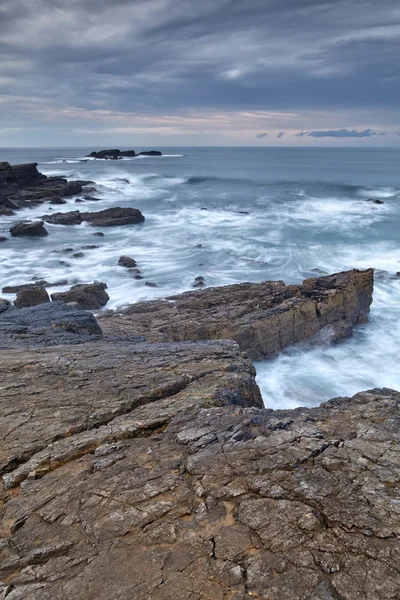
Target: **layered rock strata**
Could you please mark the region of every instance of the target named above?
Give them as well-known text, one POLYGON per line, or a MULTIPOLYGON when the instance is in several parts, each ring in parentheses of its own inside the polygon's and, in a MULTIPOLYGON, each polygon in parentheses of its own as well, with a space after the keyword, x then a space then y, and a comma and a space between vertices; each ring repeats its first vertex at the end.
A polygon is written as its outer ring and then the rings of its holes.
POLYGON ((189 292, 162 300, 134 304, 122 310, 106 313, 98 319, 105 333, 122 334, 132 333, 142 335, 150 342, 196 341, 208 339, 233 339, 254 360, 271 357, 290 345, 315 337, 322 341, 334 341, 350 335, 354 325, 366 321, 372 299, 373 283, 373 269, 364 271, 354 270, 324 277, 308 279, 301 285, 286 285, 281 281, 268 281, 261 283, 248 283, 189 292))

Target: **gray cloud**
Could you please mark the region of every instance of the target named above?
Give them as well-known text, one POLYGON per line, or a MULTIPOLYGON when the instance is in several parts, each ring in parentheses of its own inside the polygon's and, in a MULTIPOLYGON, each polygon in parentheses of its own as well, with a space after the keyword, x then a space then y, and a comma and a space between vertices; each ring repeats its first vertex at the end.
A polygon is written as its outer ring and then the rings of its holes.
POLYGON ((343 129, 337 130, 330 130, 322 131, 324 130, 314 131, 302 131, 295 134, 298 137, 304 137, 304 136, 316 138, 330 137, 333 138, 362 138, 376 136, 383 136, 387 134, 384 132, 376 132, 371 129, 366 129, 362 131, 343 129))
POLYGON ((285 132, 282 131, 277 134, 277 138, 282 138, 284 136, 285 132))
MULTIPOLYGON (((32 119, 70 121, 74 119, 77 126, 92 125, 93 111, 111 111, 119 114, 178 115, 190 111, 226 112, 231 111, 287 111, 300 115, 293 128, 283 117, 274 129, 268 122, 256 124, 253 131, 291 129, 301 128, 301 113, 310 111, 310 120, 303 120, 306 127, 317 132, 327 127, 323 119, 339 130, 350 121, 362 133, 369 122, 394 129, 393 116, 397 112, 400 89, 398 58, 400 51, 400 13, 397 0, 381 0, 379 5, 367 0, 233 0, 186 0, 182 3, 171 0, 66 0, 0 0, 1 37, 0 42, 0 109, 7 128, 32 123, 32 119), (339 119, 347 110, 357 117, 365 111, 371 120, 339 119), (332 110, 339 120, 332 125, 332 110)), ((297 137, 328 137, 307 132, 297 137)), ((368 135, 344 136, 331 137, 369 137, 368 135)))
POLYGON ((260 133, 256 135, 256 138, 264 138, 268 136, 268 133, 260 133))

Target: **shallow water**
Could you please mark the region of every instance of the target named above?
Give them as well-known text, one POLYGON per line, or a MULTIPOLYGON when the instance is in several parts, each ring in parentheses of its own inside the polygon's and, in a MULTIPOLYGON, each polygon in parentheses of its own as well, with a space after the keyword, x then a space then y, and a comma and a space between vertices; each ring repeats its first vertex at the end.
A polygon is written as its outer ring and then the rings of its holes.
POLYGON ((52 281, 68 278, 69 285, 78 281, 100 280, 107 282, 111 299, 107 308, 188 290, 196 276, 203 275, 210 286, 278 278, 290 284, 314 275, 315 268, 329 273, 347 269, 373 267, 388 273, 378 274, 369 323, 358 328, 350 340, 335 346, 310 349, 306 347, 292 348, 274 360, 257 363, 258 380, 266 405, 274 408, 316 404, 337 395, 349 395, 363 389, 379 386, 400 388, 400 375, 397 365, 400 324, 400 280, 392 279, 400 268, 399 228, 400 224, 400 150, 171 148, 163 150, 165 156, 113 161, 85 160, 88 149, 0 150, 0 159, 14 163, 37 161, 39 170, 47 174, 95 180, 98 191, 94 194, 100 201, 75 204, 74 197, 65 205, 50 207, 46 204, 19 213, 18 217, 0 217, 0 234, 13 222, 22 218, 36 218, 47 212, 75 210, 99 210, 112 206, 135 206, 147 217, 143 225, 103 229, 105 237, 93 237, 96 229, 86 224, 76 226, 46 225, 50 236, 39 239, 11 239, 0 247, 0 286, 29 282, 35 276, 52 281), (117 262, 121 253, 134 257, 145 279, 136 281, 117 262), (82 259, 60 251, 68 247, 85 253, 82 259), (384 204, 378 205, 368 202, 368 198, 383 198, 384 204), (155 282, 160 287, 150 289, 143 284, 147 281, 155 282), (87 244, 99 245, 97 249, 81 250, 87 244))

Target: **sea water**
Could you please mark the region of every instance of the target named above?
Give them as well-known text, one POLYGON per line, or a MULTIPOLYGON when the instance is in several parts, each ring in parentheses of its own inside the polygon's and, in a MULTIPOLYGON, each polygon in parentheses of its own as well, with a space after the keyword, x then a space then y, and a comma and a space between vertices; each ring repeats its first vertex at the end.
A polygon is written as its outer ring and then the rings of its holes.
POLYGON ((0 149, 0 159, 11 163, 38 162, 38 169, 45 174, 95 181, 97 202, 75 203, 75 197, 60 206, 43 205, 20 211, 15 217, 0 217, 0 236, 5 233, 14 221, 26 218, 35 219, 46 213, 76 210, 96 211, 113 206, 140 208, 146 219, 142 225, 103 228, 104 237, 94 237, 96 229, 85 223, 77 226, 46 225, 50 235, 45 238, 11 238, 0 246, 0 286, 30 282, 35 276, 51 281, 68 279, 68 286, 53 288, 50 292, 68 289, 73 283, 97 280, 107 282, 110 300, 106 308, 114 308, 128 303, 166 296, 190 289, 195 277, 202 275, 209 287, 248 281, 279 280, 294 284, 315 275, 315 268, 322 273, 369 267, 377 268, 373 303, 368 323, 356 328, 353 337, 337 345, 313 348, 304 345, 288 349, 275 359, 256 363, 257 378, 266 406, 277 408, 315 405, 329 398, 375 387, 400 388, 398 361, 400 338, 400 270, 400 149, 288 148, 162 148, 163 157, 143 157, 116 161, 90 160, 85 156, 95 148, 32 149, 0 149), (117 264, 122 253, 136 260, 144 278, 136 281, 127 270, 117 264), (61 250, 71 247, 85 256, 75 258, 61 250), (384 204, 369 203, 368 198, 379 198, 384 204), (145 281, 156 283, 158 287, 146 287, 145 281), (87 245, 97 245, 92 249, 81 249, 87 245))

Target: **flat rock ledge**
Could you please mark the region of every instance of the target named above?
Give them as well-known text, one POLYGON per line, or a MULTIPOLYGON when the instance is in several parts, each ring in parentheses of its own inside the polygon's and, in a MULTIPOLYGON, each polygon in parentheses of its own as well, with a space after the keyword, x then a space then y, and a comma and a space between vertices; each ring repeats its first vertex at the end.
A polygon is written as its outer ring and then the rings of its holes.
POLYGON ((6 351, 0 364, 2 504, 0 564, 2 598, 9 600, 203 600, 339 600, 384 600, 397 598, 400 585, 400 444, 400 394, 390 390, 374 390, 324 403, 320 408, 277 411, 262 409, 253 367, 233 342, 150 344, 105 339, 72 346, 56 346, 6 351))
POLYGON ((335 341, 351 335, 354 325, 365 322, 372 302, 373 282, 373 270, 352 270, 324 277, 307 279, 300 285, 286 285, 281 281, 268 281, 260 283, 247 283, 188 292, 162 300, 133 304, 122 310, 106 312, 98 318, 104 332, 110 334, 132 333, 144 336, 150 342, 198 341, 208 339, 232 339, 254 360, 272 357, 290 345, 314 338, 316 342, 335 341))

